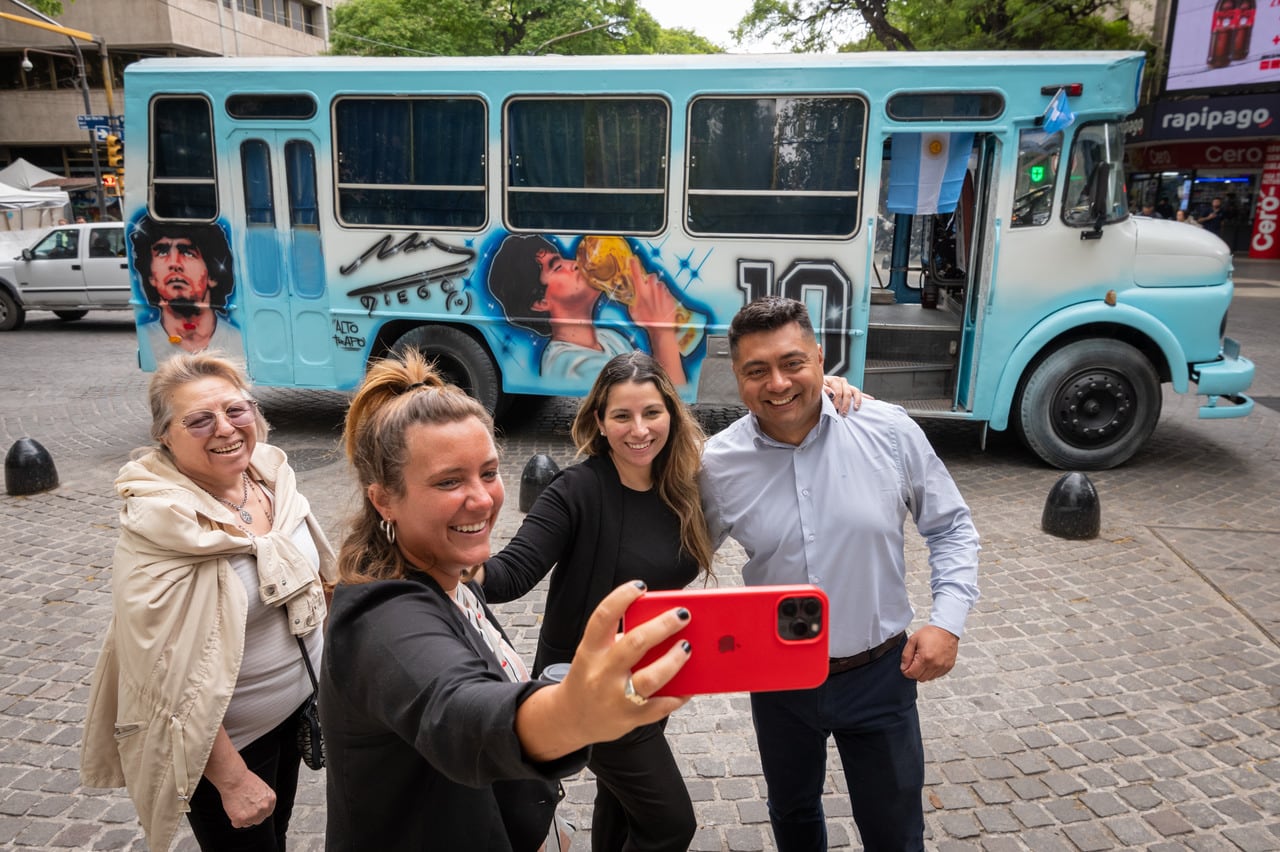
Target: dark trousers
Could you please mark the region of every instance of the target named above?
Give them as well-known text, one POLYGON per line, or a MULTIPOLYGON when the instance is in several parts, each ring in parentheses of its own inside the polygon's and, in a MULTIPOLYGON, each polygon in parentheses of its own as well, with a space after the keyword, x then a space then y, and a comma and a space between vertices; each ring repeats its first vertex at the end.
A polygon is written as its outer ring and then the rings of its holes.
POLYGON ((916 706, 916 683, 900 674, 901 648, 863 667, 829 677, 823 685, 809 690, 751 694, 752 712, 768 795, 768 808, 778 852, 820 852, 827 849, 827 830, 821 799, 826 771, 827 738, 834 735, 842 763, 856 823, 866 852, 917 852, 924 849, 922 797, 924 770, 922 738, 916 706))
POLYGON ((240 750, 248 769, 260 777, 276 792, 277 800, 273 813, 263 822, 255 826, 239 829, 233 827, 223 807, 219 792, 207 778, 202 777, 191 799, 188 820, 201 850, 208 852, 285 852, 287 832, 295 797, 301 760, 296 741, 298 710, 277 727, 240 750))
POLYGON ((591 844, 593 852, 655 852, 661 850, 672 852, 687 852, 696 829, 696 820, 685 784, 664 735, 666 719, 659 723, 643 726, 615 741, 593 745, 588 766, 597 777, 597 792, 593 814, 591 844))

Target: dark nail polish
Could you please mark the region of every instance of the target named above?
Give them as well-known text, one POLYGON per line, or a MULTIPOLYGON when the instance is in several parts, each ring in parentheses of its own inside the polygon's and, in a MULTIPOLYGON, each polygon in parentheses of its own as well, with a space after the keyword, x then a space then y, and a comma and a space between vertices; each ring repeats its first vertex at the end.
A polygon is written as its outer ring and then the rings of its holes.
POLYGON ((640 590, 643 591, 647 589, 646 585, 643 581, 639 580, 633 581, 633 585, 640 590))
POLYGON ((690 617, 690 612, 686 608, 680 607, 676 613, 678 618, 683 621, 687 621, 690 617))
POLYGON ((691 643, 687 640, 682 640, 681 645, 683 651, 687 654, 691 652, 691 643))

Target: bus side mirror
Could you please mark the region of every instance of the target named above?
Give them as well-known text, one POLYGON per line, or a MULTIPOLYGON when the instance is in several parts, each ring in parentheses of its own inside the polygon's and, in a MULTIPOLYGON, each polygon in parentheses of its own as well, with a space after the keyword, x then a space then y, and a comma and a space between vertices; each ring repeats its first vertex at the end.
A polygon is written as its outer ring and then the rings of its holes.
POLYGON ((1097 240, 1102 238, 1102 228, 1107 219, 1109 208, 1109 189, 1112 164, 1105 162, 1100 164, 1091 174, 1088 181, 1089 209, 1090 216, 1094 223, 1092 230, 1082 231, 1080 235, 1081 240, 1097 240))

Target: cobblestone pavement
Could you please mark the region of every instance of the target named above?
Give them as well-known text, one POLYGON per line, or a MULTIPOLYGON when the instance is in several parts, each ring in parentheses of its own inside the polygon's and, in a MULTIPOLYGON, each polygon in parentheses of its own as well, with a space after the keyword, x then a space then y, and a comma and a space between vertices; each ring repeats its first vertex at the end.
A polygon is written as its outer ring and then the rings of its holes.
MULTIPOLYGON (((971 617, 956 670, 919 690, 928 761, 925 807, 930 850, 1280 850, 1280 568, 1280 413, 1262 403, 1248 419, 1216 422, 1197 420, 1194 399, 1167 394, 1165 411, 1151 443, 1127 467, 1091 475, 1102 501, 1103 531, 1096 540, 1070 543, 1038 529, 1046 493, 1061 473, 1042 467, 1009 437, 992 432, 984 452, 975 425, 935 422, 924 426, 968 498, 983 539, 982 600, 971 617)), ((123 791, 84 790, 78 783, 78 748, 89 679, 109 613, 109 561, 116 534, 115 470, 146 437, 145 376, 136 370, 131 326, 123 314, 96 313, 71 325, 34 312, 23 332, 0 335, 0 450, 29 435, 44 444, 57 463, 61 486, 44 494, 0 498, 0 527, 9 543, 0 559, 5 606, 0 613, 0 848, 146 849, 131 805, 123 791)), ((701 696, 673 717, 668 731, 693 797, 699 824, 694 850, 773 850, 746 696, 701 696)), ((262 390, 266 412, 329 533, 337 540, 352 488, 335 446, 345 402, 343 394, 262 390)), ((1280 409, 1279 274, 1276 266, 1243 264, 1230 328, 1260 365, 1257 396, 1280 409)), ((509 490, 498 539, 515 532, 521 468, 532 454, 545 451, 563 466, 573 460, 565 439, 574 401, 523 402, 506 421, 504 476, 509 490)), ((294 850, 323 848, 323 774, 305 771, 292 831, 294 850)), ((832 748, 826 804, 833 848, 859 848, 837 756, 832 748)), ((542 588, 501 611, 518 649, 531 659, 544 599, 542 588)), ((585 775, 569 780, 566 813, 579 827, 574 849, 587 849, 593 782, 585 775)), ((917 536, 908 545, 917 611, 928 612, 926 552, 917 536)), ((741 552, 729 545, 717 557, 722 582, 738 583, 741 552)), ((710 429, 730 421, 736 410, 700 410, 710 429)), ((196 849, 186 832, 176 848, 196 849)))

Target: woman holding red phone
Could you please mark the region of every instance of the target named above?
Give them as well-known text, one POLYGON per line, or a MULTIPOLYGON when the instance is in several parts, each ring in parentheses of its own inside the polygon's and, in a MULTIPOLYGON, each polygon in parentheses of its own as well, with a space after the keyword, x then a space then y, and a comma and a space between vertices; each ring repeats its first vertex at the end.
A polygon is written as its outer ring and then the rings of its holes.
MULTIPOLYGON (((508 547, 484 563, 483 584, 489 601, 510 601, 530 591, 554 566, 533 669, 535 677, 551 664, 571 662, 593 608, 619 583, 641 580, 652 590, 681 589, 700 575, 711 577, 712 550, 702 510, 697 480, 704 434, 679 397, 669 377, 650 355, 638 350, 612 358, 602 370, 575 417, 570 434, 586 461, 566 469, 546 487, 508 547)), ((588 765, 597 778, 597 790, 592 823, 592 850, 687 850, 697 829, 691 801, 665 736, 666 719, 639 728, 613 742, 594 745, 588 765)))
POLYGON ((616 642, 616 626, 628 605, 642 594, 641 584, 629 582, 606 593, 582 634, 573 671, 559 684, 532 681, 470 575, 490 554, 490 536, 505 496, 491 418, 480 404, 443 380, 415 350, 374 363, 350 404, 343 444, 360 484, 361 499, 338 557, 338 577, 326 634, 319 700, 328 762, 326 848, 332 852, 440 849, 485 852, 532 852, 543 847, 557 802, 558 779, 580 771, 590 743, 616 738, 639 724, 650 725, 682 705, 687 699, 657 696, 639 706, 627 696, 656 692, 688 660, 688 644, 674 646, 659 664, 635 669, 639 656, 692 621, 689 611, 675 609, 628 632, 632 641, 616 642))

